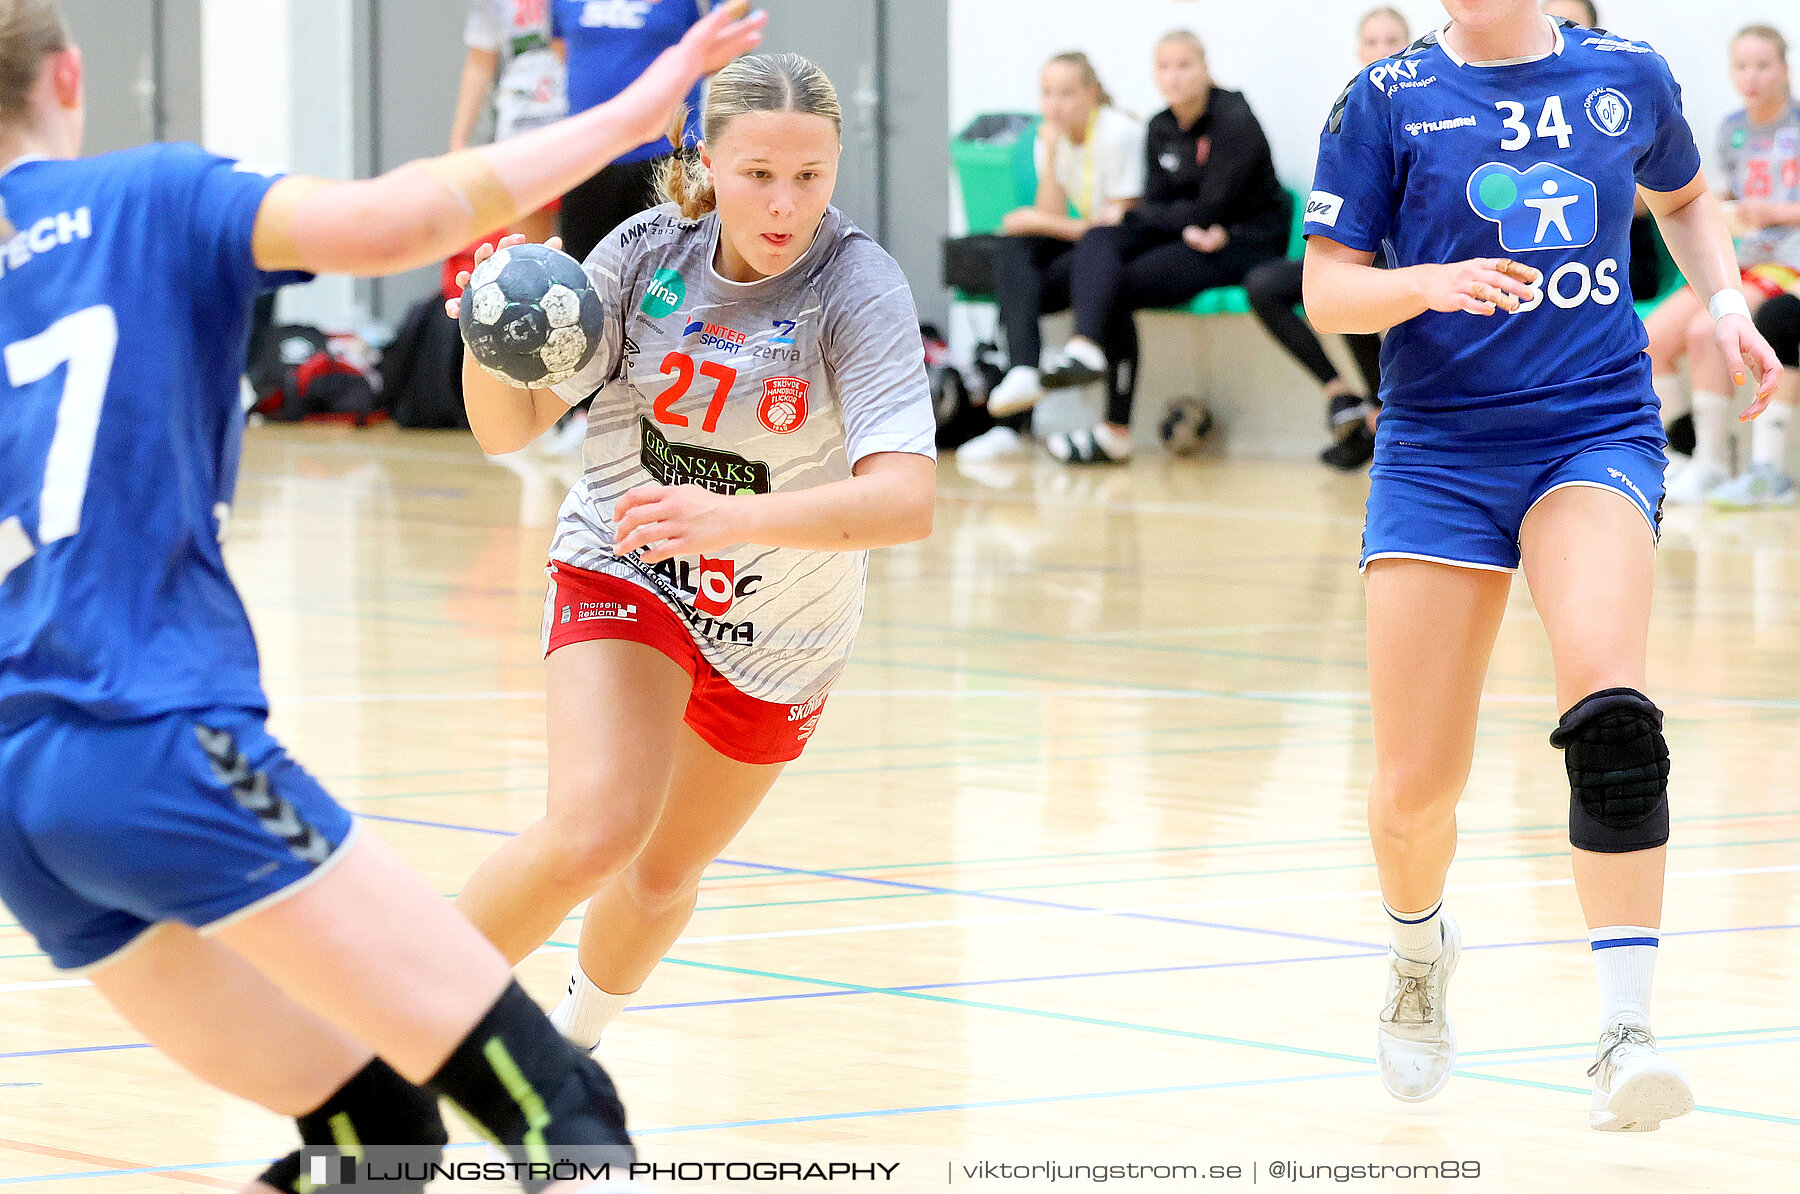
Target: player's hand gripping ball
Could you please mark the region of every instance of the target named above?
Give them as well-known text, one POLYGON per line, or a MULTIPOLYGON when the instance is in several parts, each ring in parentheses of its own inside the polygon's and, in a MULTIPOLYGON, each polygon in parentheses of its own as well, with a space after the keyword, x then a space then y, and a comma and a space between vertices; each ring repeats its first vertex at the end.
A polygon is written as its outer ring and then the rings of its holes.
POLYGON ((524 243, 500 249, 473 270, 462 299, 459 321, 462 338, 479 365, 492 376, 513 387, 547 388, 570 378, 590 361, 599 343, 605 309, 581 265, 565 253, 545 245, 524 243))

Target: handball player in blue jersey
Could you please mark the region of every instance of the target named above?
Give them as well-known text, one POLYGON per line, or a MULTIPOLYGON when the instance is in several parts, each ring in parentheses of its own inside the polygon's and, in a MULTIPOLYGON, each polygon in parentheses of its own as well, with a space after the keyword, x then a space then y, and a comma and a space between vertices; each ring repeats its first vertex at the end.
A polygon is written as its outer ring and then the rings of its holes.
MULTIPOLYGON (((238 379, 245 365, 250 305, 259 290, 318 271, 378 275, 421 266, 531 211, 664 127, 695 80, 758 43, 764 19, 729 5, 698 25, 611 104, 497 145, 409 165, 362 183, 266 177, 189 145, 159 144, 82 160, 82 63, 52 0, 0 0, 0 897, 61 971, 84 974, 135 1028, 201 1079, 298 1120, 305 1143, 356 1152, 365 1144, 441 1144, 446 1138, 437 1103, 445 1095, 516 1160, 550 1161, 566 1146, 626 1146, 623 1110, 604 1072, 558 1036, 483 937, 329 797, 269 736, 252 631, 221 554, 239 452, 238 379)), ((293 1153, 251 1189, 316 1189, 293 1153)))
POLYGON ((1540 14, 1534 0, 1444 0, 1451 22, 1353 79, 1328 119, 1307 211, 1306 310, 1319 331, 1384 331, 1382 406, 1363 546, 1376 762, 1369 821, 1393 942, 1376 1058, 1384 1085, 1400 1100, 1430 1099, 1448 1082, 1457 1049, 1445 1002, 1461 941, 1441 899, 1456 840, 1455 809, 1470 770, 1481 689, 1514 572, 1522 567, 1551 645, 1560 720, 1550 739, 1565 755, 1575 885, 1589 928, 1603 1004, 1589 1123, 1601 1130, 1647 1131, 1694 1106, 1684 1075, 1657 1053, 1646 1013, 1659 932, 1669 817, 1662 713, 1643 690, 1665 446, 1643 333, 1626 284, 1633 199, 1641 187, 1680 268, 1710 301, 1724 358, 1760 380, 1753 418, 1772 396, 1782 368, 1750 321, 1719 200, 1708 192, 1676 84, 1662 58, 1644 44, 1540 14), (1372 269, 1377 252, 1398 268, 1372 269))

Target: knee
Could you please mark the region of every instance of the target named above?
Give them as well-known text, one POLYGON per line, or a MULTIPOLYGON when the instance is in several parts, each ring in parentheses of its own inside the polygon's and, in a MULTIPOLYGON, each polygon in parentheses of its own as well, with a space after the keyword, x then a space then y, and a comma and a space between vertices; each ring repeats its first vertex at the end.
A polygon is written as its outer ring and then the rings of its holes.
POLYGON ((1390 834, 1405 837, 1435 829, 1452 820, 1469 770, 1468 760, 1421 759, 1379 766, 1371 792, 1371 816, 1381 830, 1390 834))
POLYGON ((540 823, 546 839, 545 863, 546 877, 552 886, 589 895, 626 870, 641 851, 652 825, 633 816, 597 814, 592 816, 552 818, 540 823))
POLYGON ((1549 741, 1563 752, 1571 789, 1570 842, 1578 849, 1602 853, 1625 853, 1657 848, 1669 841, 1670 825, 1667 789, 1670 768, 1668 747, 1662 733, 1663 712, 1642 693, 1631 687, 1604 688, 1582 699, 1564 714, 1549 741))
POLYGON ((1694 316, 1687 324, 1685 330, 1685 342, 1689 356, 1702 356, 1714 350, 1715 340, 1715 332, 1714 323, 1709 313, 1702 311, 1694 316))
POLYGON ((639 857, 624 870, 622 878, 625 892, 637 908, 648 917, 660 916, 693 899, 705 868, 705 861, 695 865, 673 860, 639 857))

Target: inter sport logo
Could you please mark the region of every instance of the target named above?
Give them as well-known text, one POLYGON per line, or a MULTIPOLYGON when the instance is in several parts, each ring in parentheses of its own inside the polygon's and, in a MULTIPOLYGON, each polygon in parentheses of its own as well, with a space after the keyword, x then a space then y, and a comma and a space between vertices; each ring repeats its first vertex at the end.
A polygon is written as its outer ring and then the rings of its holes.
POLYGON ((1489 163, 1476 169, 1467 185, 1467 199, 1478 216, 1499 226, 1499 240, 1505 250, 1512 253, 1583 248, 1593 242, 1598 232, 1598 191, 1594 183, 1562 167, 1542 162, 1522 172, 1504 163, 1489 163))

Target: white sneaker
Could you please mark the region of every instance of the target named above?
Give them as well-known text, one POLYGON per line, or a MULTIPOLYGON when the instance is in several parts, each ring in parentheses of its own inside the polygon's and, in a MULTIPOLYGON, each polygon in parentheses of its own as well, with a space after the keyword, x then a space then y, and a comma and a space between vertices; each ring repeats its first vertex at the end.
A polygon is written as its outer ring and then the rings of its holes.
POLYGON ((1391 951, 1386 1005, 1380 1015, 1376 1056, 1382 1083, 1394 1098, 1408 1102, 1421 1102, 1436 1096, 1449 1081, 1457 1054, 1456 1037, 1447 1013, 1447 984, 1460 959, 1460 931, 1451 916, 1442 917, 1443 953, 1434 964, 1412 962, 1391 951))
POLYGON ((1730 479, 1728 471, 1720 465, 1696 457, 1666 484, 1665 495, 1668 504, 1680 506, 1698 506, 1705 502, 1713 491, 1730 479))
POLYGON ((1068 464, 1121 464, 1129 461, 1132 454, 1132 444, 1129 436, 1118 433, 1105 424, 1098 424, 1091 428, 1051 435, 1045 442, 1046 449, 1055 459, 1068 464))
POLYGON ((1786 507, 1794 504, 1796 497, 1796 484, 1778 467, 1767 464, 1753 464, 1748 471, 1720 485, 1709 494, 1707 500, 1712 507, 1725 510, 1744 510, 1786 507))
POLYGON ((970 462, 984 462, 1007 456, 1019 455, 1025 451, 1025 439, 1013 428, 1001 425, 993 427, 956 448, 955 453, 959 460, 970 462))
POLYGON ((1621 1017, 1611 1022, 1599 1040, 1596 1062, 1587 1072, 1594 1079, 1589 1124, 1600 1131, 1643 1132, 1656 1131, 1662 1122, 1689 1113, 1695 1106, 1691 1089, 1680 1067, 1657 1052, 1654 1038, 1646 1026, 1634 1018, 1621 1017))
POLYGON ((1106 358, 1099 348, 1085 341, 1075 340, 1067 344, 1040 376, 1041 384, 1047 389, 1073 388, 1094 383, 1105 378, 1106 358))
POLYGON ((1046 395, 1038 369, 1028 366, 1014 366, 989 393, 986 404, 989 414, 996 419, 1008 417, 1032 408, 1046 395))

